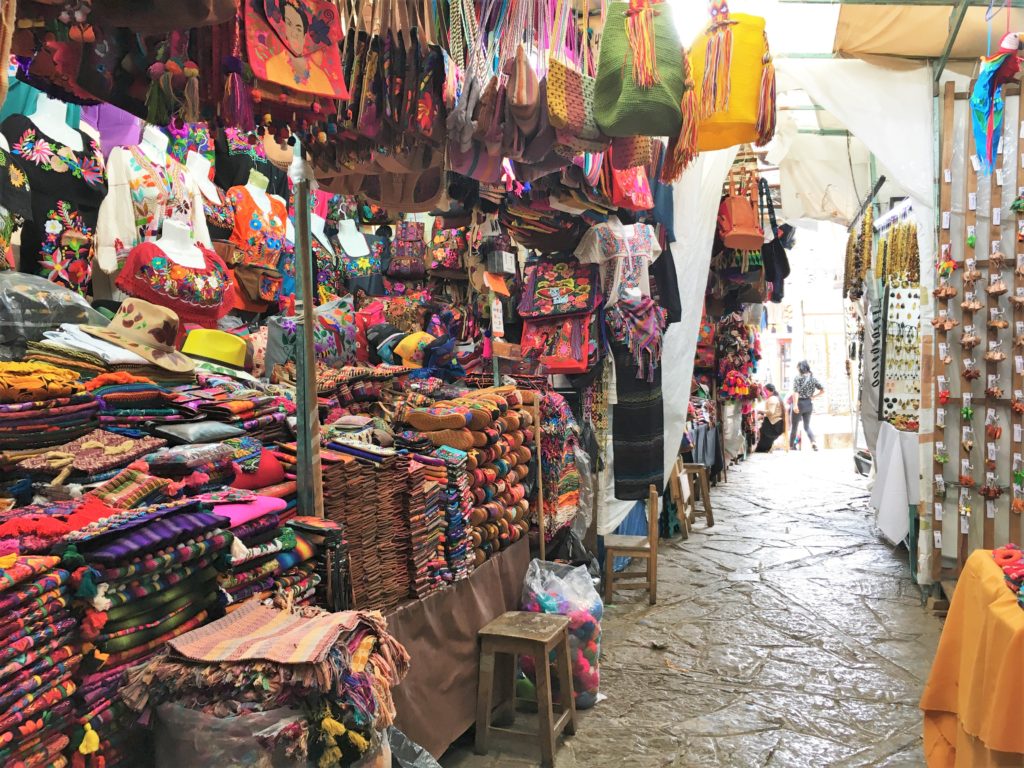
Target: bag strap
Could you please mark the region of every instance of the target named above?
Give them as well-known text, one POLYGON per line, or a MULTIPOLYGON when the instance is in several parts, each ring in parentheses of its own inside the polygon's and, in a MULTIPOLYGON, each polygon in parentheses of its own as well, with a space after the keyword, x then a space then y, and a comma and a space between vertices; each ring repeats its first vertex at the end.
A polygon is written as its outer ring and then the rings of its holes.
POLYGON ((758 180, 761 193, 761 205, 767 208, 773 239, 778 239, 778 227, 774 205, 770 192, 770 188, 766 179, 762 178, 758 180))

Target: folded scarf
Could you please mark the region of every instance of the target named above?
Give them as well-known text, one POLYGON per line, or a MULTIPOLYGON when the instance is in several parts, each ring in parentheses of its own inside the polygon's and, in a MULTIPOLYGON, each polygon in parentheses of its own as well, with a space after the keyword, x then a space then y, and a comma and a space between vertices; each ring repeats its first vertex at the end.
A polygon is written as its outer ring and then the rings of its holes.
POLYGON ((101 580, 111 582, 148 574, 161 573, 176 565, 190 562, 225 548, 232 538, 230 534, 218 530, 198 540, 175 545, 172 549, 164 550, 140 560, 122 566, 105 569, 100 572, 101 580))
POLYGON ((652 382, 654 378, 654 372, 661 360, 662 352, 663 333, 667 320, 667 312, 649 297, 636 298, 623 298, 605 310, 605 317, 611 337, 628 347, 636 363, 637 369, 637 378, 644 378, 645 372, 647 381, 652 382))

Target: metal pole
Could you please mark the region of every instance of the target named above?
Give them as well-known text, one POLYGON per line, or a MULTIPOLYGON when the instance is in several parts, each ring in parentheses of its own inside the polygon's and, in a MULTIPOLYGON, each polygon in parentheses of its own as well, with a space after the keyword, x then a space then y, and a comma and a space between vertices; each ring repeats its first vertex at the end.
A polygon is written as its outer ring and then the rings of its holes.
POLYGON ((301 332, 297 353, 297 464, 298 510, 301 515, 324 516, 322 479, 320 452, 320 429, 317 398, 315 353, 313 339, 314 317, 314 292, 311 244, 310 184, 300 145, 296 140, 295 155, 289 170, 294 186, 295 208, 295 256, 297 272, 296 289, 296 320, 301 332))

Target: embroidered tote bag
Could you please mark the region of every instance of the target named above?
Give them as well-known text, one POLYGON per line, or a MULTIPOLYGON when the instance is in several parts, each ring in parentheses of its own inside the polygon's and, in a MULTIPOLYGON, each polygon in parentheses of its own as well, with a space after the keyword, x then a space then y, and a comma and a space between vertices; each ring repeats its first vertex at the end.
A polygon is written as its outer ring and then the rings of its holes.
POLYGON ((595 310, 602 298, 600 288, 599 267, 595 264, 584 264, 574 260, 560 261, 542 260, 526 267, 524 290, 518 308, 519 315, 526 319, 590 314, 595 310))

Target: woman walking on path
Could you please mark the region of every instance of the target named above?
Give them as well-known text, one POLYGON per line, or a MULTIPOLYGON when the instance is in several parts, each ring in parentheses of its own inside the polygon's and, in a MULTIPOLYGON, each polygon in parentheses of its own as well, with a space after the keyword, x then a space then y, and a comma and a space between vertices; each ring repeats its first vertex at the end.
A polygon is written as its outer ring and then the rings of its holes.
POLYGON ((817 451, 818 447, 810 425, 813 411, 813 399, 824 393, 824 388, 814 376, 807 362, 802 360, 798 365, 799 375, 794 382, 793 394, 790 399, 796 398, 796 407, 794 411, 790 439, 790 447, 795 449, 800 422, 802 421, 804 429, 811 441, 813 449, 817 451))

